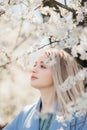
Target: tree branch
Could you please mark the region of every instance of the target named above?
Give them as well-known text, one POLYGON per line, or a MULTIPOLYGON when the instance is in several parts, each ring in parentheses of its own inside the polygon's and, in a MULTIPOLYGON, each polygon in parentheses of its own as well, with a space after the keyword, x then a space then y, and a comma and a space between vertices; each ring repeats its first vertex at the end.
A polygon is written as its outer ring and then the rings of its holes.
MULTIPOLYGON (((50 43, 47 44, 37 48, 38 49, 33 50, 33 52, 30 52, 29 50, 28 54, 34 53, 35 52, 39 50, 44 48, 45 47, 50 45, 51 47, 51 48, 55 48, 53 47, 51 45, 57 42, 60 42, 58 41, 51 41, 51 38, 49 38, 50 43)), ((17 61, 19 59, 23 57, 23 55, 22 56, 15 58, 12 62, 10 57, 9 59, 10 60, 6 63, 2 65, 0 65, 0 68, 6 68, 6 66, 12 63, 17 61)))
POLYGON ((67 5, 67 4, 66 0, 64 0, 65 5, 67 5))
POLYGON ((10 4, 10 0, 8 0, 8 4, 10 4))
POLYGON ((84 3, 87 2, 87 0, 82 0, 81 3, 82 6, 84 6, 84 3))
POLYGON ((4 13, 5 15, 5 10, 1 9, 0 10, 0 15, 1 17, 4 13))
POLYGON ((68 6, 61 3, 57 1, 53 0, 43 0, 43 6, 56 7, 57 5, 60 6, 60 7, 65 9, 75 14, 76 12, 77 11, 72 8, 68 7, 68 6))
POLYGON ((17 44, 13 49, 14 52, 21 44, 22 43, 18 43, 19 37, 21 36, 21 32, 23 24, 23 19, 22 19, 19 30, 18 35, 16 39, 16 44, 17 44))

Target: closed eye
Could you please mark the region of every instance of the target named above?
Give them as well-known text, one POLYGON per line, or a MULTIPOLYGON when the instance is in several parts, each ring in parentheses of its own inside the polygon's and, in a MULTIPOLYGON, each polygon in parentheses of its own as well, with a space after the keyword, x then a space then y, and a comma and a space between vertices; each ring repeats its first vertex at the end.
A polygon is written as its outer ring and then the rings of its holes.
POLYGON ((40 65, 40 67, 45 69, 47 68, 43 65, 40 65))
MULTIPOLYGON (((46 67, 44 65, 40 65, 40 67, 45 69, 46 67)), ((33 67, 36 67, 38 65, 34 64, 33 67)))

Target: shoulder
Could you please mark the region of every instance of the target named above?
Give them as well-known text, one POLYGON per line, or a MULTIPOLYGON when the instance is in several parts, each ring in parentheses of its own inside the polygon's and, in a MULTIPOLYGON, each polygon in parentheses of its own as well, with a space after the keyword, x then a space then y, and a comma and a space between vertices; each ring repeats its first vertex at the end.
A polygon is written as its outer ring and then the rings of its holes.
POLYGON ((84 114, 80 116, 74 116, 74 117, 71 123, 70 124, 70 128, 78 130, 80 129, 83 130, 87 130, 87 114, 84 114))
POLYGON ((22 128, 22 126, 24 123, 28 115, 34 110, 36 103, 33 103, 35 104, 25 106, 21 111, 11 123, 6 126, 3 130, 18 130, 22 128))
POLYGON ((30 111, 35 107, 36 103, 33 104, 29 105, 26 105, 22 110, 23 113, 26 113, 30 111))
POLYGON ((36 103, 33 103, 35 104, 25 106, 19 114, 20 117, 25 118, 26 118, 26 116, 30 114, 34 109, 36 105, 36 103))

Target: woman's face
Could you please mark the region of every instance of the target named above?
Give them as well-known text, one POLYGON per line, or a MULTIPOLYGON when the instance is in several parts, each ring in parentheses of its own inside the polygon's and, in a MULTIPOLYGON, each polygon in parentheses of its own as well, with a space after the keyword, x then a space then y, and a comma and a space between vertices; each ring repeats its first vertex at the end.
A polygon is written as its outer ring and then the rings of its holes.
POLYGON ((44 60, 46 60, 47 56, 45 55, 41 55, 43 56, 40 56, 36 62, 34 64, 31 76, 31 82, 30 82, 32 87, 40 89, 43 88, 52 87, 53 86, 53 82, 51 70, 48 66, 44 64, 44 60))

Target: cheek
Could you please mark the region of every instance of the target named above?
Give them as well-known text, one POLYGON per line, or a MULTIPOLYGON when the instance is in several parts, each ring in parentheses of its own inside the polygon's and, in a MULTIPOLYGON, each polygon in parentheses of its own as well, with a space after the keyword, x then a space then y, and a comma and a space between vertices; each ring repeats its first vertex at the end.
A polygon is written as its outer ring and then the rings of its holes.
POLYGON ((51 72, 47 71, 40 71, 40 73, 38 73, 37 77, 38 75, 38 79, 34 80, 31 81, 31 86, 37 88, 45 87, 49 87, 53 85, 53 80, 51 72))
POLYGON ((47 71, 49 72, 43 73, 40 77, 41 81, 45 84, 52 85, 53 84, 53 80, 51 72, 47 71))

